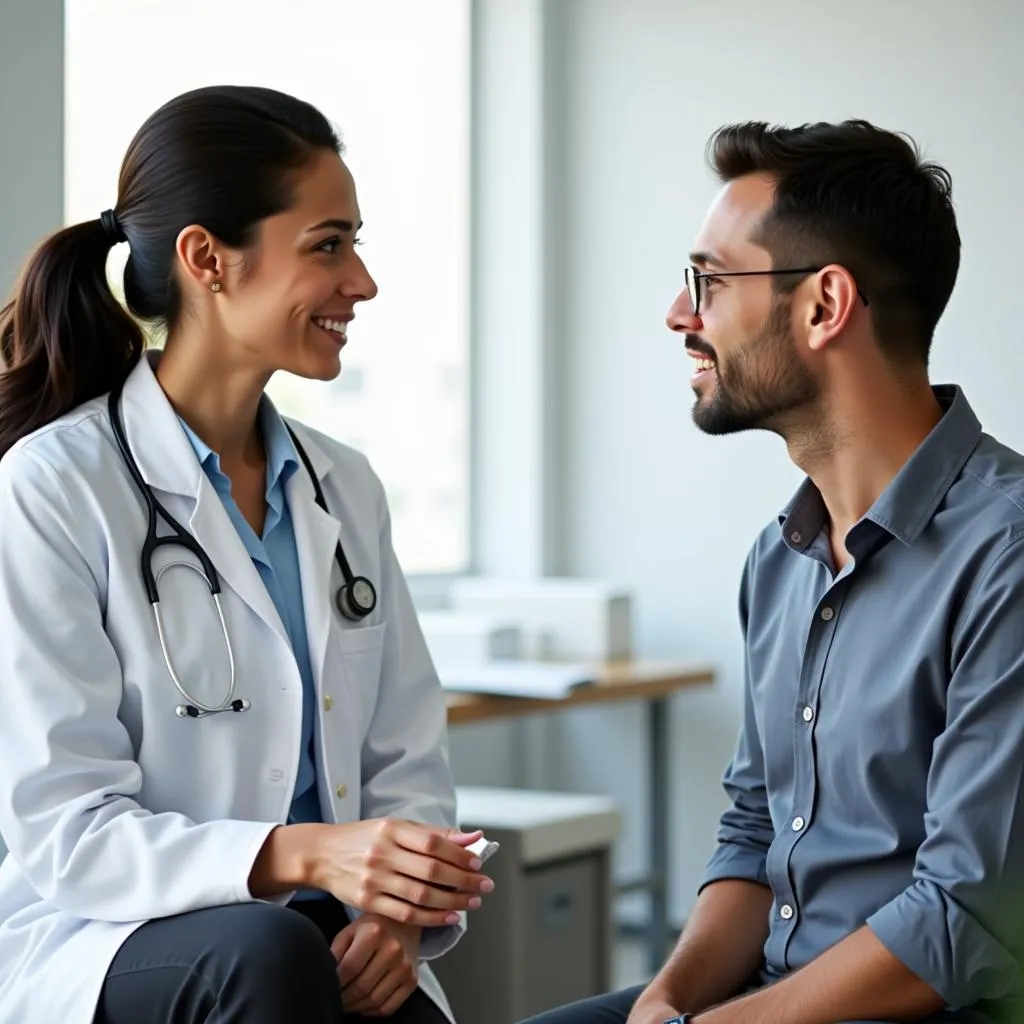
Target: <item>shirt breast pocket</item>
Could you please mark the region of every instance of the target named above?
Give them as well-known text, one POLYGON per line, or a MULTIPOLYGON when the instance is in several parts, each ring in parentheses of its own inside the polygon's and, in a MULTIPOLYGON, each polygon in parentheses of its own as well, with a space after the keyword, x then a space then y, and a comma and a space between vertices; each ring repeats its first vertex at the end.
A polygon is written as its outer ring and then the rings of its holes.
POLYGON ((371 626, 360 626, 337 630, 333 637, 335 671, 340 674, 352 705, 356 711, 362 734, 366 730, 376 705, 380 683, 386 627, 386 622, 371 626))

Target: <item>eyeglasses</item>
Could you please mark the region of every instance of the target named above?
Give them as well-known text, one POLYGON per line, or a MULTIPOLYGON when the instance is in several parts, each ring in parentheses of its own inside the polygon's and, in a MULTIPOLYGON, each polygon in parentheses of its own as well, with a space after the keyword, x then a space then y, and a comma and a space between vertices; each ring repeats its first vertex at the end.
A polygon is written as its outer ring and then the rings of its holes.
POLYGON ((824 268, 817 266, 811 267, 734 272, 717 271, 713 272, 701 272, 691 265, 684 269, 684 276, 688 295, 694 315, 698 315, 704 291, 703 280, 728 277, 773 276, 787 274, 804 274, 815 273, 824 268))
MULTIPOLYGON (((818 266, 798 266, 768 270, 699 270, 694 266, 688 266, 683 272, 683 277, 686 282, 686 293, 690 298, 690 304, 693 308, 693 315, 696 316, 700 311, 700 301, 703 297, 703 286, 699 283, 707 278, 763 278, 763 276, 773 276, 780 273, 815 273, 825 268, 818 266)), ((862 302, 867 306, 867 297, 858 287, 857 294, 862 302)))

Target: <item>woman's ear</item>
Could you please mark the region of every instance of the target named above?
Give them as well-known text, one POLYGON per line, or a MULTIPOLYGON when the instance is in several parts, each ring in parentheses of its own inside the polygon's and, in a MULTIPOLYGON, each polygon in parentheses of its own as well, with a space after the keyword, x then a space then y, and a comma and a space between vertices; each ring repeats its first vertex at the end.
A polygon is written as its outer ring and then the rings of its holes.
POLYGON ((222 243, 206 229, 197 225, 189 225, 180 232, 176 241, 176 255, 182 272, 188 280, 207 290, 220 291, 224 285, 226 261, 225 257, 226 251, 222 243))

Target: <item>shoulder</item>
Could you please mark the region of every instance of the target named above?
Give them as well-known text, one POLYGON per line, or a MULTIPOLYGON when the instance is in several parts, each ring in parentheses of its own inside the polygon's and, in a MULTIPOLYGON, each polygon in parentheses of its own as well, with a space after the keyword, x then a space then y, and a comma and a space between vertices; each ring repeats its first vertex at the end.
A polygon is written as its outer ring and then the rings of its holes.
POLYGON ((7 495, 47 488, 46 480, 68 488, 76 479, 89 479, 94 486, 102 472, 109 472, 116 454, 104 399, 94 399, 20 439, 0 460, 0 491, 7 495))
POLYGON ((368 495, 382 511, 386 509, 387 501, 383 485, 368 457, 362 452, 294 418, 284 417, 285 421, 305 450, 325 488, 331 487, 349 499, 355 494, 368 495))
POLYGON ((1017 531, 1024 531, 1024 455, 986 434, 982 434, 977 445, 964 465, 962 472, 948 491, 946 505, 973 520, 975 533, 986 527, 1007 530, 1011 534, 1017 531))
POLYGON ((330 468, 376 479, 376 474, 367 456, 362 452, 301 421, 291 417, 283 417, 288 426, 300 440, 311 456, 315 453, 330 464, 330 468))

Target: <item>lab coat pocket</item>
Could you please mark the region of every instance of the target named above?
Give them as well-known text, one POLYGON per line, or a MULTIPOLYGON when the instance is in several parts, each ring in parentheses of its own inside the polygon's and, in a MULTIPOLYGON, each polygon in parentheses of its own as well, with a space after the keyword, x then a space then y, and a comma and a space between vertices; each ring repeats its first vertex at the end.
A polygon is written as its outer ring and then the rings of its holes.
POLYGON ((376 705, 380 682, 386 623, 376 625, 342 629, 336 633, 336 654, 339 670, 343 674, 350 699, 357 712, 361 735, 365 735, 376 705))

